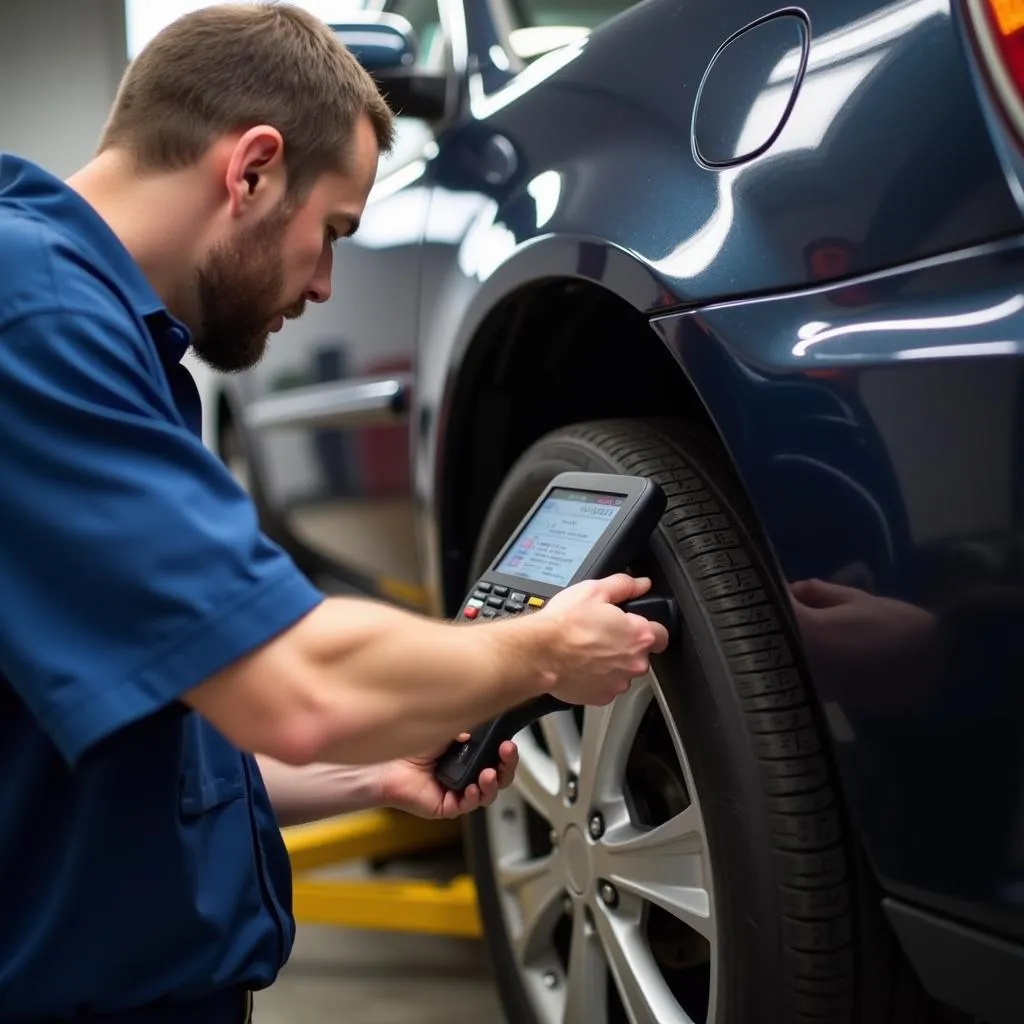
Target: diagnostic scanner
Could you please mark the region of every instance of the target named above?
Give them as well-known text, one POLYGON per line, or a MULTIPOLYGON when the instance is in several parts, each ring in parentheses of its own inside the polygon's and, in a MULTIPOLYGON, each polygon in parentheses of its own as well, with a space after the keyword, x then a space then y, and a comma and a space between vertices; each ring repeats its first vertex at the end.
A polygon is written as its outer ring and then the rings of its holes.
MULTIPOLYGON (((666 497, 658 484, 645 477, 565 471, 553 478, 468 594, 457 616, 462 621, 483 622, 536 612, 561 590, 578 582, 625 571, 655 529, 665 509, 666 497)), ((434 775, 446 788, 462 792, 485 768, 498 766, 500 744, 544 715, 573 707, 553 696, 546 695, 518 706, 473 730, 468 741, 452 743, 438 761, 434 775)), ((678 609, 673 599, 649 593, 620 607, 662 624, 672 637, 678 629, 678 609)))

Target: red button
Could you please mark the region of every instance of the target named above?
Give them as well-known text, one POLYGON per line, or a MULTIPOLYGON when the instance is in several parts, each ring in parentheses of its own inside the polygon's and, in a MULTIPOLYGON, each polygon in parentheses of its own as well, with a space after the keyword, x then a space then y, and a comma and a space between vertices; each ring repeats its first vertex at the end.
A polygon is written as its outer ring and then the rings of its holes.
POLYGON ((476 618, 479 612, 479 609, 475 607, 470 607, 465 609, 464 613, 464 617, 471 619, 476 618))

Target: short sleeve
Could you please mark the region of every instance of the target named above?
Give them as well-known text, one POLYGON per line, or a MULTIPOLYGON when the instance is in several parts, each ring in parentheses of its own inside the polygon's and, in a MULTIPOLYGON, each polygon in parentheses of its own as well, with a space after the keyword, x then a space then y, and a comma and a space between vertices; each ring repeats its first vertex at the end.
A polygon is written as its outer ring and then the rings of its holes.
POLYGON ((60 311, 32 315, 0 331, 0 670, 70 764, 111 733, 176 701, 185 691, 275 636, 323 599, 288 556, 262 534, 252 502, 223 465, 185 425, 171 397, 152 343, 127 320, 60 311))

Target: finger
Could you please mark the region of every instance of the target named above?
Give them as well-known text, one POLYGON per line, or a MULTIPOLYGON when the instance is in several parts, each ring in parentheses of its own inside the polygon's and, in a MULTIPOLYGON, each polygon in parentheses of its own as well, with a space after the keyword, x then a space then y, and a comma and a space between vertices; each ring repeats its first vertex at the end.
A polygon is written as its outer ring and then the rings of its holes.
POLYGON ((625 573, 617 573, 597 581, 597 593, 604 599, 613 604, 618 604, 642 596, 650 589, 651 581, 649 577, 633 577, 625 573))
POLYGON ((480 795, 480 802, 482 806, 486 806, 493 802, 497 795, 498 791, 498 773, 493 769, 487 769, 481 774, 479 783, 480 795))
POLYGON ((669 638, 666 628, 661 624, 635 613, 627 613, 628 618, 632 620, 635 626, 642 630, 646 635, 644 642, 645 648, 659 654, 667 647, 669 638))
POLYGON ((468 732, 464 732, 459 734, 456 738, 457 741, 463 743, 468 742, 472 735, 468 732))
POLYGON ((510 741, 506 741, 501 747, 501 762, 498 768, 498 785, 499 789, 507 788, 514 780, 519 761, 518 748, 510 741))
POLYGON ((651 625, 654 635, 654 642, 651 648, 653 653, 661 653, 667 648, 669 641, 669 635, 668 631, 662 624, 652 622, 651 625))

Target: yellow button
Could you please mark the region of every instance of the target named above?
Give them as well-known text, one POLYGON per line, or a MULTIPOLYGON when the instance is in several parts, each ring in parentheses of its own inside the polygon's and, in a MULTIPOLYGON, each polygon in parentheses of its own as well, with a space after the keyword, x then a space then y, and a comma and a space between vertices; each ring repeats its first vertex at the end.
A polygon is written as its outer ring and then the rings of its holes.
POLYGON ((531 596, 528 600, 528 604, 533 607, 539 608, 543 606, 545 602, 542 598, 535 596, 531 596))

